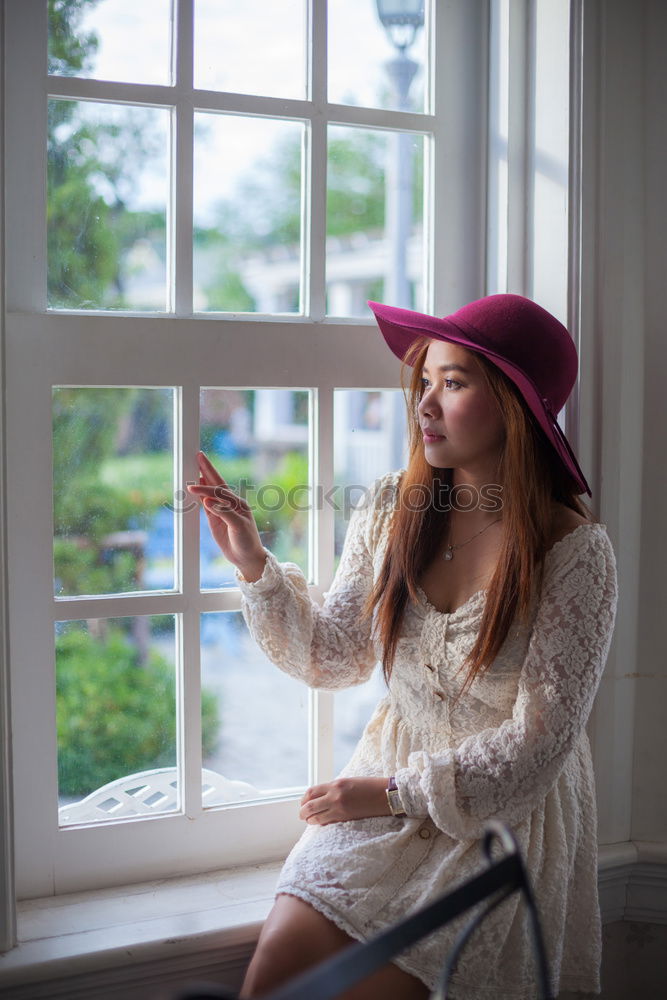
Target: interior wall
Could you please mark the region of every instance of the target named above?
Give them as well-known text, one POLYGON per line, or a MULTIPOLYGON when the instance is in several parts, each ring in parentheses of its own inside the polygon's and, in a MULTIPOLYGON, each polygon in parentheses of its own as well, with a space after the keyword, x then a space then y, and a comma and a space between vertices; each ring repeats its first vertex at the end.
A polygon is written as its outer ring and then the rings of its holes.
POLYGON ((585 468, 595 469, 599 490, 599 516, 608 526, 617 557, 619 601, 615 635, 591 726, 595 754, 601 845, 633 840, 667 845, 667 798, 663 793, 667 738, 664 716, 667 699, 667 655, 662 630, 667 598, 664 566, 667 561, 667 479, 664 468, 667 440, 666 406, 667 334, 663 299, 667 267, 667 190, 664 179, 667 168, 667 5, 661 0, 584 0, 584 43, 582 303, 581 413, 583 434, 581 451, 585 468))
POLYGON ((645 78, 644 181, 646 198, 644 269, 644 394, 641 567, 638 625, 638 655, 636 672, 635 733, 633 779, 632 839, 667 842, 667 797, 664 793, 667 752, 667 726, 664 719, 667 706, 667 650, 663 628, 667 603, 667 526, 667 476, 665 469, 667 450, 667 304, 664 299, 667 274, 667 114, 667 60, 667 4, 662 0, 646 0, 644 54, 645 78))
MULTIPOLYGON (((5 242, 4 197, 4 75, 0 71, 0 818, 0 952, 8 950, 15 943, 16 929, 13 903, 14 895, 11 787, 11 756, 9 750, 10 719, 8 637, 6 534, 4 511, 6 474, 5 455, 5 366, 4 361, 5 331, 4 327, 5 285, 5 267, 4 252, 5 242)), ((4 1, 0 0, 0 53, 4 52, 4 1)))
POLYGON ((583 40, 581 132, 581 243, 580 452, 583 469, 591 470, 594 495, 590 505, 606 526, 616 554, 619 598, 614 637, 590 727, 596 770, 600 844, 626 843, 631 836, 639 591, 642 568, 640 561, 644 410, 644 187, 643 182, 644 160, 644 0, 581 0, 583 40))

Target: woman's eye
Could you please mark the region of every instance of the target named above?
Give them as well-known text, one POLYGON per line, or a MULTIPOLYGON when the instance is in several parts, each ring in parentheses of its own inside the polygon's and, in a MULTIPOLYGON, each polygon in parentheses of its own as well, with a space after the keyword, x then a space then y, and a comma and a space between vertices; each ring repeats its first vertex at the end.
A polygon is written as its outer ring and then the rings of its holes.
MULTIPOLYGON (((456 391, 463 386, 461 383, 451 378, 445 378, 443 381, 445 388, 449 390, 456 391)), ((420 382, 422 393, 432 386, 428 378, 422 377, 420 382)))

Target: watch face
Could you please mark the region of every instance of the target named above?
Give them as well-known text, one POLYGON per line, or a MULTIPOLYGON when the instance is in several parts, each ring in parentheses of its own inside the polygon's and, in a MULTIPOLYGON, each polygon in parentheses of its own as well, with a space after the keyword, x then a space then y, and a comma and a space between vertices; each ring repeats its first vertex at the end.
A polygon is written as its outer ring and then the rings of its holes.
POLYGON ((397 789, 389 789, 387 793, 390 807, 393 815, 406 815, 403 809, 399 794, 397 789))

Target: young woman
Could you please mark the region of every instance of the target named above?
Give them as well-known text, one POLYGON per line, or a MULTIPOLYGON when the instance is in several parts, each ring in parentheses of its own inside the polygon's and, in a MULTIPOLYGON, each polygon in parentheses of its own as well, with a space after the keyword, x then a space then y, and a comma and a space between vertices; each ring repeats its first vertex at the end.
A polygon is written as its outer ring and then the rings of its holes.
MULTIPOLYGON (((585 726, 610 645, 616 606, 615 559, 604 525, 596 522, 578 496, 590 490, 556 418, 576 380, 577 358, 572 339, 557 319, 527 298, 497 294, 472 303, 443 319, 370 303, 389 348, 414 369, 407 403, 412 443, 407 471, 387 474, 352 517, 339 569, 322 607, 310 601, 305 578, 294 564, 281 565, 263 548, 248 505, 233 493, 204 456, 200 456, 201 480, 191 491, 203 501, 213 535, 238 572, 245 616, 254 637, 274 663, 313 687, 335 689, 363 682, 381 660, 388 686, 348 764, 338 779, 308 789, 300 806, 306 830, 283 866, 275 902, 247 974, 242 997, 258 997, 354 940, 365 940, 480 870, 484 825, 491 817, 509 823, 518 839, 536 891, 551 969, 553 991, 599 992, 600 924, 597 891, 596 813, 591 756, 585 726)), ((536 994, 529 928, 521 900, 513 896, 486 920, 464 952, 451 984, 454 1000, 531 1000, 536 994)), ((384 969, 346 994, 347 1000, 425 998, 435 983, 458 926, 452 924, 410 948, 384 969)))

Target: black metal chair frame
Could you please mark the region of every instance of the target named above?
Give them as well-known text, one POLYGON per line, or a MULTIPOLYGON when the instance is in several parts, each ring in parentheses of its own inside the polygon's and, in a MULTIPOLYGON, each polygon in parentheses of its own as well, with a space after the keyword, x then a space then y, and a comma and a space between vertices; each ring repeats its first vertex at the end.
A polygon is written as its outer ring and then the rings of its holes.
MULTIPOLYGON (((495 821, 488 824, 482 841, 487 863, 487 868, 461 886, 396 924, 367 942, 352 944, 337 954, 294 978, 267 996, 264 1000, 333 1000, 355 984, 386 964, 403 950, 480 903, 487 901, 487 905, 469 921, 458 936, 447 958, 432 1000, 447 1000, 449 981, 462 951, 479 925, 501 903, 516 892, 523 894, 530 920, 536 969, 536 983, 539 1000, 551 1000, 547 959, 536 904, 528 876, 514 834, 504 825, 495 821), (494 842, 500 842, 504 855, 496 860, 492 858, 494 842)), ((178 1000, 236 1000, 234 995, 216 986, 194 986, 180 995, 178 1000)))

